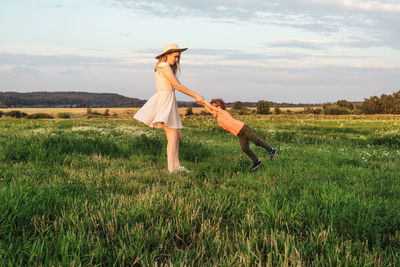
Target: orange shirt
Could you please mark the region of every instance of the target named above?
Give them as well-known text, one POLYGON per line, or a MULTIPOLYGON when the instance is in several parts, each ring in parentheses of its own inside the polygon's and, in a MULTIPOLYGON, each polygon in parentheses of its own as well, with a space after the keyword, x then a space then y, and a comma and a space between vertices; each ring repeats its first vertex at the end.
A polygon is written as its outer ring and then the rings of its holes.
POLYGON ((219 125, 224 129, 236 136, 237 136, 240 131, 243 127, 244 123, 240 121, 235 119, 225 110, 218 108, 213 111, 212 113, 214 117, 215 116, 219 125))

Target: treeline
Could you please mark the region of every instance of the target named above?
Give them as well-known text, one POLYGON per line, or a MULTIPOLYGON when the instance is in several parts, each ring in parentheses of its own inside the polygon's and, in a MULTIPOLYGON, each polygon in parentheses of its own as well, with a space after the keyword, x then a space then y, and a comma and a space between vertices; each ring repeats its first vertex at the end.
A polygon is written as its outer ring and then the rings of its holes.
MULTIPOLYGON (((345 100, 340 100, 334 103, 325 103, 317 107, 311 105, 303 106, 303 109, 294 111, 286 108, 289 106, 283 106, 286 110, 281 110, 281 105, 265 100, 261 100, 255 103, 255 105, 250 105, 246 102, 236 101, 229 105, 232 111, 242 115, 259 114, 284 114, 282 113, 291 114, 312 114, 319 115, 319 114, 330 115, 365 114, 400 114, 400 90, 390 95, 382 94, 381 97, 374 96, 367 98, 362 102, 352 102, 345 100), (252 107, 256 107, 256 109, 248 109, 252 107)), ((193 113, 192 109, 188 109, 185 115, 192 115, 193 113)))
POLYGON ((359 107, 362 113, 367 114, 400 114, 400 91, 399 91, 389 95, 383 94, 379 97, 377 96, 373 96, 369 98, 364 100, 364 101, 359 107))
POLYGON ((400 90, 390 95, 383 94, 379 97, 377 96, 373 96, 369 98, 365 98, 363 102, 357 105, 353 105, 353 104, 345 100, 341 100, 336 102, 336 104, 326 103, 322 106, 324 114, 331 115, 356 114, 400 114, 400 90))
MULTIPOLYGON (((70 92, 34 92, 28 93, 6 92, 0 92, 0 108, 11 108, 34 107, 42 108, 59 107, 95 108, 98 107, 141 107, 147 101, 134 98, 126 97, 118 94, 104 93, 70 92)), ((245 115, 251 112, 245 108, 255 107, 257 109, 256 113, 263 114, 272 114, 270 113, 280 114, 284 112, 279 109, 282 107, 304 107, 303 111, 296 111, 296 113, 307 113, 333 115, 356 114, 400 114, 400 90, 390 95, 382 94, 380 97, 374 96, 367 98, 362 102, 352 102, 345 100, 340 100, 335 103, 313 104, 306 104, 276 103, 265 100, 261 100, 257 102, 245 102, 237 101, 225 104, 229 107, 245 115), (269 110, 273 107, 273 111, 269 110)), ((178 101, 178 107, 200 107, 195 102, 187 101, 178 101)), ((286 110, 287 114, 292 111, 286 110)))
POLYGON ((126 97, 118 94, 106 93, 69 92, 33 92, 29 93, 7 92, 0 92, 0 107, 4 108, 33 107, 38 107, 42 108, 53 107, 132 107, 141 106, 147 101, 134 98, 126 97))

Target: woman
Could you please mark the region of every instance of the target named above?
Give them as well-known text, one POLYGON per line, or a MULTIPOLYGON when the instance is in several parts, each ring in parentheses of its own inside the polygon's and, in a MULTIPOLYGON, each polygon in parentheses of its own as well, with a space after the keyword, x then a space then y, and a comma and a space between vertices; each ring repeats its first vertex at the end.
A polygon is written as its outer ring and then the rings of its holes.
POLYGON ((156 73, 156 85, 157 91, 134 116, 133 118, 151 127, 159 128, 163 128, 165 132, 168 141, 167 146, 168 170, 172 173, 180 170, 188 172, 184 167, 180 165, 179 158, 179 140, 181 136, 180 128, 182 128, 182 124, 180 118, 175 95, 175 89, 194 98, 198 104, 202 105, 204 102, 204 98, 181 84, 176 77, 178 70, 180 71, 180 54, 188 48, 180 48, 175 44, 169 44, 164 47, 164 52, 155 57, 158 61, 154 69, 156 73))

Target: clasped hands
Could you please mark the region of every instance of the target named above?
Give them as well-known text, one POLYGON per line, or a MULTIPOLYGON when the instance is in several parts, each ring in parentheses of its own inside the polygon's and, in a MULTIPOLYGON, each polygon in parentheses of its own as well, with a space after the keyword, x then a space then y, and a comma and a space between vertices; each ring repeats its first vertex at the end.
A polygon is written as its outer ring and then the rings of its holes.
POLYGON ((202 105, 203 106, 205 101, 203 97, 200 95, 199 95, 195 97, 196 102, 198 105, 202 105))

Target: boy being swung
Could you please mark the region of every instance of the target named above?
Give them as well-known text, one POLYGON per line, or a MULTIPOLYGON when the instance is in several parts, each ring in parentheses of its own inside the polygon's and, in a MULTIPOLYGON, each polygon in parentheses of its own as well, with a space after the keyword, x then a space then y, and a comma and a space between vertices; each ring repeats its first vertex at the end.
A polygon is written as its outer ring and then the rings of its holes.
POLYGON ((254 170, 263 164, 261 161, 253 152, 249 147, 249 141, 252 141, 255 145, 260 146, 264 148, 268 151, 270 156, 270 160, 274 159, 277 153, 277 149, 271 147, 264 141, 260 139, 248 125, 239 120, 233 118, 226 109, 224 101, 221 99, 213 99, 210 103, 205 100, 204 105, 205 109, 209 112, 216 118, 218 123, 221 127, 239 138, 240 145, 243 152, 244 152, 252 159, 253 163, 250 170, 254 170))

